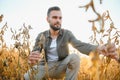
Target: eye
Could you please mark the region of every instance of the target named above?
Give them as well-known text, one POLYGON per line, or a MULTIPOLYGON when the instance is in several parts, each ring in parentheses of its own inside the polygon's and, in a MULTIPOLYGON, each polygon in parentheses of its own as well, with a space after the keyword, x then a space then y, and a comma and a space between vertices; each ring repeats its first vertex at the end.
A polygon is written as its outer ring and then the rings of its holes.
POLYGON ((61 21, 62 17, 54 16, 51 18, 56 19, 60 19, 61 21))
POLYGON ((57 16, 54 16, 51 18, 56 19, 57 19, 57 16))
POLYGON ((63 17, 59 17, 60 21, 62 18, 63 17))

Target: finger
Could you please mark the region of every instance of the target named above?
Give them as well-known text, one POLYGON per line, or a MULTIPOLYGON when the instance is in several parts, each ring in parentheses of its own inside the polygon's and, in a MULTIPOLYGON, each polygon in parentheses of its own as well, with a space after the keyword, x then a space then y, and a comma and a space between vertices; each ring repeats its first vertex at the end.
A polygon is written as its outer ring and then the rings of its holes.
POLYGON ((40 57, 34 57, 32 56, 27 59, 40 59, 40 57))
POLYGON ((34 62, 39 62, 41 60, 37 59, 31 59, 27 61, 33 62, 36 61, 34 62))
POLYGON ((40 52, 38 51, 35 51, 31 52, 31 54, 40 54, 40 52))
POLYGON ((106 55, 108 54, 107 48, 104 46, 102 50, 102 53, 106 55))
POLYGON ((28 63, 37 63, 42 59, 38 59, 34 58, 36 59, 32 58, 28 60, 28 63))
POLYGON ((118 54, 116 52, 114 53, 109 53, 109 56, 107 56, 113 59, 118 60, 119 58, 118 54))
POLYGON ((107 50, 106 46, 103 45, 98 47, 98 51, 99 53, 104 55, 107 56, 107 50))
POLYGON ((116 49, 110 49, 109 48, 108 53, 115 53, 116 51, 116 49))
POLYGON ((28 56, 32 57, 39 57, 40 59, 40 54, 33 54, 28 56))
POLYGON ((29 56, 37 57, 41 57, 40 53, 34 52, 32 52, 29 56))
POLYGON ((37 62, 30 60, 32 61, 28 60, 28 63, 31 64, 35 64, 37 62))
POLYGON ((115 57, 115 60, 119 61, 117 60, 119 60, 119 56, 117 54, 115 57))
POLYGON ((104 53, 103 55, 107 56, 108 58, 109 54, 110 53, 104 53))
POLYGON ((31 61, 40 61, 40 58, 31 57, 30 56, 28 60, 31 61))
POLYGON ((109 50, 111 49, 116 50, 116 47, 115 46, 111 46, 106 48, 109 50))
POLYGON ((36 64, 38 62, 34 61, 30 61, 30 64, 36 64))
POLYGON ((112 49, 112 48, 116 49, 116 47, 114 43, 110 44, 108 44, 107 47, 107 49, 112 49))
POLYGON ((29 56, 28 60, 38 60, 42 58, 38 57, 32 57, 34 56, 30 57, 29 56))

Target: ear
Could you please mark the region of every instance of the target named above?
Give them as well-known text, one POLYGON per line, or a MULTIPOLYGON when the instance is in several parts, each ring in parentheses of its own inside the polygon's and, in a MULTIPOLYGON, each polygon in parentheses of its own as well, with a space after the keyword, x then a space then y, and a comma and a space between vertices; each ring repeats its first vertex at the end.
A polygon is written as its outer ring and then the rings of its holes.
POLYGON ((49 24, 49 20, 47 16, 46 19, 49 24))

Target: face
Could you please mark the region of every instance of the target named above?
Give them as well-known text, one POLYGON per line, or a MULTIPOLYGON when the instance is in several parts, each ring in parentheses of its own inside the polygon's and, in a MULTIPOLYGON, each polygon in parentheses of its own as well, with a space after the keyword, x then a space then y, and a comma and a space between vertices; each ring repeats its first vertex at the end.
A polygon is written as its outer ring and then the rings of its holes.
POLYGON ((62 20, 62 16, 61 11, 55 10, 53 10, 53 12, 52 10, 47 18, 47 20, 52 30, 53 29, 55 31, 59 30, 61 27, 62 20))

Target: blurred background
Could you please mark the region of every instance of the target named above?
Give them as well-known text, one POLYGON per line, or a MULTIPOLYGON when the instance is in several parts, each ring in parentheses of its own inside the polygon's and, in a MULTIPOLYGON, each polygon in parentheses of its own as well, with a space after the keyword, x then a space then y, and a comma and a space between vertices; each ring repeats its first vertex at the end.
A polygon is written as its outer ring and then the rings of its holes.
MULTIPOLYGON (((25 22, 25 25, 31 25, 32 28, 34 28, 30 31, 31 39, 34 43, 35 37, 36 39, 37 34, 47 29, 49 29, 49 26, 46 20, 46 14, 49 7, 54 6, 58 6, 61 8, 63 16, 63 19, 62 28, 68 29, 72 31, 76 37, 82 41, 86 42, 90 42, 89 37, 90 37, 92 33, 91 29, 91 23, 88 22, 89 19, 94 19, 97 17, 95 13, 93 12, 91 8, 89 8, 87 12, 86 12, 84 8, 79 8, 79 6, 83 6, 90 2, 90 0, 0 0, 0 14, 3 14, 4 16, 3 20, 0 25, 0 29, 7 21, 8 26, 13 28, 14 29, 19 29, 25 22)), ((120 0, 101 0, 102 2, 102 4, 100 4, 100 0, 94 0, 94 4, 96 9, 97 9, 97 12, 101 13, 101 14, 107 10, 110 12, 110 15, 115 25, 115 27, 120 27, 120 9, 119 11, 120 4, 119 6, 120 0)), ((8 39, 12 36, 6 36, 5 39, 7 43, 13 43, 9 40, 8 39)), ((5 35, 9 35, 11 34, 9 29, 5 35)))

